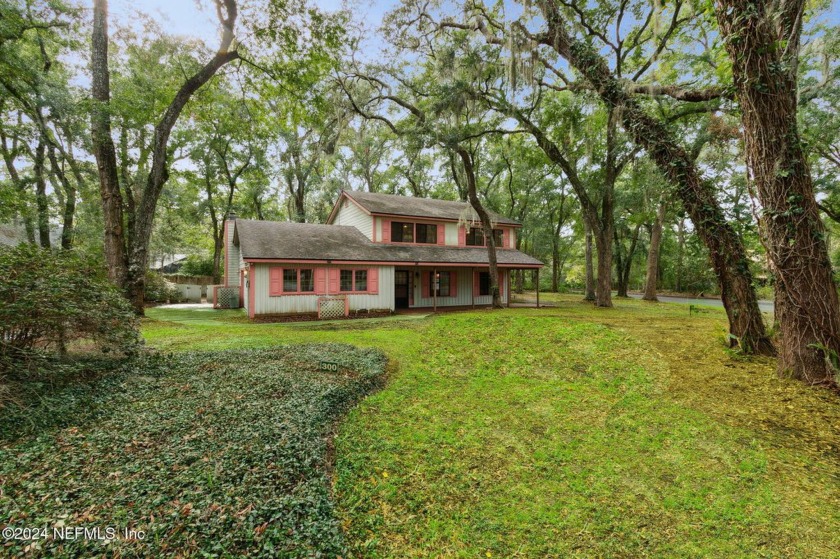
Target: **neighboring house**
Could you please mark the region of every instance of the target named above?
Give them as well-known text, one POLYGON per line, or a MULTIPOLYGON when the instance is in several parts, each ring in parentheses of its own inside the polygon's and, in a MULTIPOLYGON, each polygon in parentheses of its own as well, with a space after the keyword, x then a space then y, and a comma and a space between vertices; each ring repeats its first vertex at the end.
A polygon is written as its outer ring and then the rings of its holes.
POLYGON ((150 265, 150 269, 163 273, 177 273, 185 262, 186 262, 189 255, 185 254, 175 254, 171 255, 165 255, 158 258, 154 258, 150 265))
MULTIPOLYGON (((239 300, 251 318, 257 315, 320 313, 322 303, 343 305, 343 314, 361 310, 386 310, 491 304, 488 258, 484 237, 474 212, 468 203, 348 191, 342 191, 326 224, 308 224, 244 220, 231 215, 225 224, 225 287, 239 289, 239 300)), ((502 301, 509 302, 511 269, 540 269, 543 263, 513 248, 521 224, 491 212, 495 234, 502 301)))

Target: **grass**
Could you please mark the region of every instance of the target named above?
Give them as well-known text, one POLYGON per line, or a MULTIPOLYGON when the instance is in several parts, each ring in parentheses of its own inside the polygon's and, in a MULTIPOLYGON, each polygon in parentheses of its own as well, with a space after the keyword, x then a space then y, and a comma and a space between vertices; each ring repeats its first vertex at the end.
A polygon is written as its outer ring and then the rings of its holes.
MULTIPOLYGON (((273 347, 278 344, 345 343, 383 349, 394 367, 387 386, 350 410, 335 439, 334 504, 352 554, 361 557, 837 557, 840 546, 840 405, 835 394, 776 377, 772 359, 744 359, 725 349, 725 314, 715 309, 690 317, 688 306, 616 300, 616 309, 597 309, 580 303, 577 296, 542 296, 556 308, 461 312, 413 320, 351 321, 338 324, 250 324, 237 312, 152 309, 143 329, 148 345, 170 352, 273 347)), ((223 381, 209 374, 208 385, 223 381)))
POLYGON ((121 557, 179 556, 184 557, 333 557, 346 554, 346 542, 332 506, 326 468, 329 438, 334 422, 365 393, 382 383, 385 362, 381 352, 334 344, 216 352, 185 352, 146 361, 139 369, 130 363, 91 383, 70 385, 49 394, 49 401, 31 410, 28 424, 7 416, 0 421, 0 501, 3 525, 33 528, 60 526, 130 529, 143 532, 143 537, 120 537, 108 542, 84 539, 4 540, 0 546, 3 556, 91 557, 105 555, 121 557), (317 366, 322 359, 340 364, 336 373, 322 373, 317 366))

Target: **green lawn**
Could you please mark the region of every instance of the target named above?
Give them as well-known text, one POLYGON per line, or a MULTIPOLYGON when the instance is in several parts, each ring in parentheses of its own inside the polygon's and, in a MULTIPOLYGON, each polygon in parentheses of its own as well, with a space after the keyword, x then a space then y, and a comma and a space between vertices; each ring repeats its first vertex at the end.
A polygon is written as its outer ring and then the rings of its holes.
POLYGON ((840 557, 840 405, 835 394, 776 378, 771 359, 743 359, 725 349, 725 316, 718 310, 691 317, 686 306, 618 300, 614 310, 595 309, 571 297, 542 297, 557 308, 451 313, 420 320, 356 321, 325 325, 248 324, 237 312, 151 310, 143 331, 150 346, 169 350, 238 348, 309 342, 341 342, 382 348, 391 360, 393 372, 385 389, 369 397, 351 412, 337 435, 334 486, 337 511, 357 557, 840 557))
MULTIPOLYGON (((553 308, 463 312, 433 316, 298 324, 252 324, 238 311, 150 309, 142 327, 146 341, 166 357, 148 370, 120 372, 96 384, 51 395, 34 418, 20 418, 0 443, 0 508, 18 524, 65 519, 68 524, 130 523, 156 527, 151 547, 120 547, 121 556, 179 553, 184 556, 232 556, 258 552, 274 556, 439 557, 840 557, 840 404, 836 394, 776 378, 772 360, 740 358, 726 350, 725 316, 719 311, 690 315, 687 306, 617 300, 615 309, 595 309, 573 296, 542 296, 553 308), (331 453, 324 439, 341 413, 373 385, 356 375, 325 376, 313 368, 314 361, 344 354, 356 371, 369 370, 376 353, 358 353, 334 342, 384 350, 390 361, 387 385, 355 406, 342 421, 331 453), (332 496, 326 489, 326 456, 331 456, 332 496)), ((79 556, 91 549, 72 545, 45 554, 79 556)))

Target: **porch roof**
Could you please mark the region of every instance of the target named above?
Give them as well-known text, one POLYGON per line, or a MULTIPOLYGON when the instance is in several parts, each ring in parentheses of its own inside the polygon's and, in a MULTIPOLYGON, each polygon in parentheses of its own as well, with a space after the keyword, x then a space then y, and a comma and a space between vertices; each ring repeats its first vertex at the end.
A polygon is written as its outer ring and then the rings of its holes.
MULTIPOLYGON (((373 243, 355 227, 345 226, 247 220, 237 219, 235 223, 234 242, 239 245, 243 260, 282 260, 378 262, 410 265, 419 264, 445 264, 488 265, 488 254, 485 247, 460 247, 429 245, 400 245, 373 243)), ((521 266, 528 267, 543 266, 542 262, 517 250, 500 248, 497 252, 498 265, 509 267, 521 266)))

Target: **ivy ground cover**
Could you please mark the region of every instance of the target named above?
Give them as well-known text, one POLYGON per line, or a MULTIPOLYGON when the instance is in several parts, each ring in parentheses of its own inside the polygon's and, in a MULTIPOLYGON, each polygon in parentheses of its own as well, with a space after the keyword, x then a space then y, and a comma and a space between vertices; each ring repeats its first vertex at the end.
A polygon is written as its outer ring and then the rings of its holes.
POLYGON ((330 433, 343 413, 382 382, 386 364, 382 352, 339 344, 276 346, 269 349, 181 352, 122 367, 97 381, 44 394, 44 401, 26 414, 0 416, 0 525, 49 529, 49 537, 25 540, 3 539, 0 556, 49 557, 334 557, 346 554, 346 544, 331 502, 327 471, 330 433), (53 539, 54 527, 101 528, 98 538, 53 539), (321 372, 320 361, 337 362, 338 372, 321 372), (117 530, 117 537, 110 539, 107 527, 117 530))

